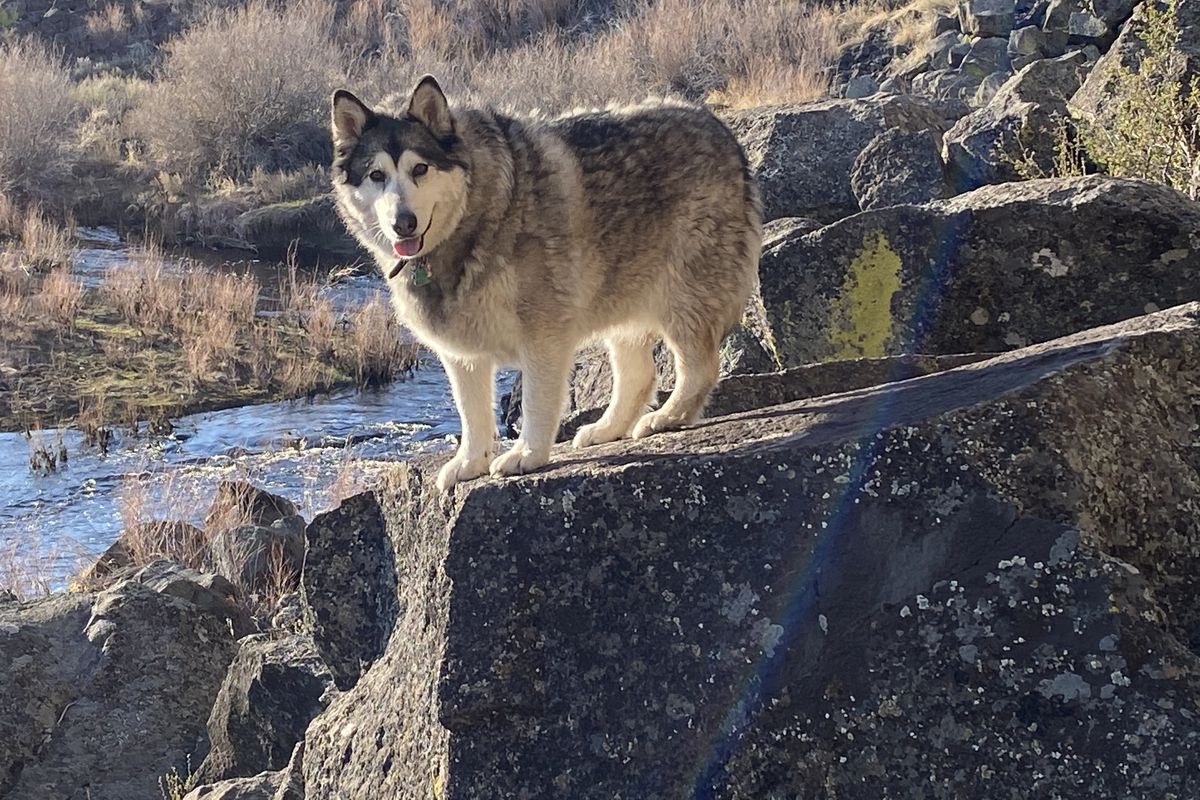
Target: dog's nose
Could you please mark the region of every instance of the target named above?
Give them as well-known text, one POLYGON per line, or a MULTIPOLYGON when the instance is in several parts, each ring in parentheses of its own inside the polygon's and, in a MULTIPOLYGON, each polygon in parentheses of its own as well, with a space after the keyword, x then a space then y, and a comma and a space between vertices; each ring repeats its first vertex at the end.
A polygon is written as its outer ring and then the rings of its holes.
POLYGON ((417 220, 415 215, 410 212, 400 212, 394 224, 394 229, 397 234, 403 237, 411 236, 417 230, 417 220))

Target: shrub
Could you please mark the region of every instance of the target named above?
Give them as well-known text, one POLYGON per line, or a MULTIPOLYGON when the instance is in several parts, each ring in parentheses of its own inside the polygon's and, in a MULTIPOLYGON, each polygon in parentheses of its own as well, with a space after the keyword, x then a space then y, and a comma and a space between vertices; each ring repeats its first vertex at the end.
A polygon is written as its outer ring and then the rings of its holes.
POLYGON ((198 179, 217 172, 239 180, 258 167, 288 170, 306 161, 327 161, 328 136, 325 130, 328 100, 333 87, 342 82, 342 53, 328 36, 335 8, 330 0, 304 0, 285 7, 262 0, 255 0, 242 8, 211 10, 202 21, 166 46, 166 60, 161 74, 133 116, 133 126, 147 144, 152 157, 168 170, 198 179))
POLYGON ((30 39, 0 39, 0 192, 21 197, 48 198, 68 175, 73 159, 71 130, 76 120, 78 108, 72 97, 70 77, 56 53, 30 39))
POLYGON ((1146 48, 1136 68, 1122 65, 1117 77, 1107 124, 1083 125, 1082 139, 1087 155, 1109 174, 1120 177, 1135 177, 1164 183, 1196 199, 1200 196, 1200 76, 1187 76, 1185 57, 1178 47, 1181 34, 1176 14, 1178 0, 1169 0, 1165 7, 1153 2, 1144 3, 1145 23, 1140 36, 1146 48))

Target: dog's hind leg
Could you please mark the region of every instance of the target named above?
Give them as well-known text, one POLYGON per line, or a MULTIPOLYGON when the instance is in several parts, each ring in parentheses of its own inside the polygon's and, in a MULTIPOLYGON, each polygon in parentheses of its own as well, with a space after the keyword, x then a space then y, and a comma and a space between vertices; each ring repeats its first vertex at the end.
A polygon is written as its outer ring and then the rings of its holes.
POLYGON ((647 333, 639 335, 619 335, 608 338, 607 343, 612 371, 613 390, 607 409, 598 421, 581 427, 574 438, 573 447, 580 448, 613 441, 626 437, 637 419, 645 412, 656 383, 653 356, 654 337, 647 333))
POLYGON ((541 467, 548 461, 550 450, 555 441, 566 405, 568 376, 574 347, 551 338, 539 342, 538 349, 526 353, 522 359, 522 431, 509 451, 497 457, 491 464, 491 473, 494 477, 523 474, 541 467))
POLYGON ((675 386, 670 396, 660 409, 645 414, 634 427, 632 438, 643 438, 657 432, 682 428, 696 421, 701 414, 709 395, 719 378, 719 350, 722 334, 707 324, 700 324, 681 330, 677 325, 667 331, 665 339, 674 355, 675 369, 675 386))
POLYGON ((492 362, 479 360, 466 362, 443 355, 442 361, 449 379, 462 424, 462 437, 456 454, 439 472, 436 483, 441 491, 446 492, 457 483, 486 474, 494 453, 496 438, 496 420, 494 408, 495 371, 492 362))

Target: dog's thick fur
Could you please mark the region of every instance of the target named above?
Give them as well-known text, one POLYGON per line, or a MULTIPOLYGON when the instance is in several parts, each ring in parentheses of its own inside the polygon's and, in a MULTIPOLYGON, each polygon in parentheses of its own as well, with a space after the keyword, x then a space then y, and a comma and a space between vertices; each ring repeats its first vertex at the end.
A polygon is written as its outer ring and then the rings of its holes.
POLYGON ((346 91, 333 98, 334 184, 338 207, 350 231, 373 253, 388 280, 398 317, 443 361, 462 420, 460 449, 437 477, 441 490, 490 471, 495 476, 525 473, 546 463, 565 408, 568 376, 576 350, 591 339, 605 341, 615 374, 612 399, 602 419, 581 429, 573 442, 578 447, 682 427, 696 421, 717 378, 720 342, 739 320, 756 281, 761 238, 761 204, 743 152, 729 130, 707 110, 669 101, 541 119, 518 118, 487 110, 451 108, 437 83, 428 76, 418 84, 404 110, 389 114, 374 111, 346 91), (523 430, 510 451, 495 458, 494 372, 501 365, 517 365, 523 372, 523 430), (674 353, 677 379, 673 393, 659 410, 646 411, 656 378, 651 350, 661 336, 674 353))

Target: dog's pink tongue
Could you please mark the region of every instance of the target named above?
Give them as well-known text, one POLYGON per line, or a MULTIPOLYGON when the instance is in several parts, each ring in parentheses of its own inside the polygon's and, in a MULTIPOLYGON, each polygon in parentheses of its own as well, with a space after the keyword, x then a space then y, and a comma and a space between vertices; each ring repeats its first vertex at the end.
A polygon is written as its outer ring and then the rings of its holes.
POLYGON ((397 256, 404 257, 411 257, 417 254, 421 249, 423 237, 418 236, 416 237, 411 237, 399 240, 394 245, 394 251, 397 256))

